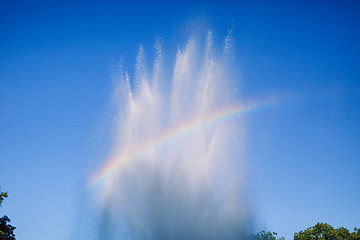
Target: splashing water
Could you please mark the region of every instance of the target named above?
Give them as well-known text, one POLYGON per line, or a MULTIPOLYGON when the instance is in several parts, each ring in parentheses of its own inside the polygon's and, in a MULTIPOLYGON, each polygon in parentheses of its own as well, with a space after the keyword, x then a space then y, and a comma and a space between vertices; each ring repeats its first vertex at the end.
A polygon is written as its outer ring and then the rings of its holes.
POLYGON ((252 226, 252 216, 247 186, 246 165, 244 158, 244 129, 241 117, 244 113, 259 108, 260 104, 240 102, 239 93, 239 78, 235 67, 233 53, 233 41, 230 35, 226 38, 223 48, 217 52, 213 43, 213 37, 210 31, 205 42, 190 39, 184 49, 178 51, 173 69, 171 83, 166 83, 163 58, 160 44, 155 44, 156 54, 154 68, 151 75, 146 69, 143 49, 140 48, 134 80, 130 82, 127 73, 118 75, 118 83, 115 93, 119 98, 119 113, 117 138, 112 155, 101 169, 91 178, 90 187, 102 187, 104 198, 103 204, 103 218, 99 239, 245 239, 252 226))

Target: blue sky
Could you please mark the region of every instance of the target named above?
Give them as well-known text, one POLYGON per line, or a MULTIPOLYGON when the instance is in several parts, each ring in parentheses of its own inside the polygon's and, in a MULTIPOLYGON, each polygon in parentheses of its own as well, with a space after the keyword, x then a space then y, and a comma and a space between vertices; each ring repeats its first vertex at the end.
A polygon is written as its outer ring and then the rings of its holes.
POLYGON ((16 228, 17 239, 84 239, 81 231, 93 233, 80 220, 93 213, 84 213, 85 185, 86 177, 107 156, 111 135, 110 98, 112 91, 111 71, 122 57, 126 69, 132 74, 139 45, 143 45, 150 56, 155 39, 159 36, 163 39, 165 51, 174 55, 178 46, 185 43, 190 34, 212 28, 219 43, 225 37, 228 30, 233 28, 236 45, 236 57, 242 76, 242 93, 244 98, 262 98, 272 94, 288 100, 276 107, 250 115, 246 118, 249 160, 251 167, 255 209, 260 227, 290 239, 293 233, 322 221, 337 227, 344 226, 351 229, 360 224, 360 123, 360 4, 355 1, 303 1, 299 2, 277 1, 270 3, 259 1, 217 2, 145 3, 85 1, 24 2, 14 1, 0 1, 0 186, 10 194, 0 211, 0 215, 7 214, 16 228))

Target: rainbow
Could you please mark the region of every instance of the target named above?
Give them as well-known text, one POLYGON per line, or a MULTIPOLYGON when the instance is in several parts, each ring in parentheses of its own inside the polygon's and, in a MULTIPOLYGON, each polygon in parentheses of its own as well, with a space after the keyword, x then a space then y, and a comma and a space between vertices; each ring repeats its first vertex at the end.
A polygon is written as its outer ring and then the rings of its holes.
POLYGON ((198 116, 168 129, 161 134, 154 138, 152 138, 132 148, 125 149, 122 153, 111 158, 107 161, 101 169, 92 176, 87 187, 92 188, 98 186, 104 183, 112 177, 116 171, 122 165, 134 158, 140 156, 146 152, 159 147, 163 147, 175 141, 186 137, 203 128, 213 126, 223 122, 238 118, 247 114, 253 112, 275 105, 277 101, 275 98, 271 98, 264 101, 253 101, 241 104, 237 104, 219 109, 205 116, 198 116))

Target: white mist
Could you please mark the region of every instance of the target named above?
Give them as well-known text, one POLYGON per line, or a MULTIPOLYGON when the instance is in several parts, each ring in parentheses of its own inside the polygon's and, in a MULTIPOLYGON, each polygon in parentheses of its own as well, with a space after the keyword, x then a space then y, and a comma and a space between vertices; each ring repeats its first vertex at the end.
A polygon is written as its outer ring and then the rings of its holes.
POLYGON ((205 43, 191 38, 184 48, 178 51, 174 67, 164 63, 160 44, 155 44, 156 54, 153 70, 149 72, 145 64, 144 50, 140 47, 135 76, 130 82, 127 73, 117 75, 117 86, 115 91, 118 101, 117 137, 112 156, 104 166, 103 174, 104 182, 102 186, 106 197, 103 203, 103 216, 100 232, 100 239, 108 240, 123 239, 182 239, 245 239, 252 226, 252 217, 248 191, 246 164, 244 157, 245 132, 241 118, 235 117, 230 121, 210 122, 213 113, 232 105, 238 104, 240 100, 239 85, 239 77, 234 60, 233 40, 229 34, 220 50, 215 50, 213 36, 209 33, 205 43), (167 78, 164 69, 171 67, 172 77, 167 78))

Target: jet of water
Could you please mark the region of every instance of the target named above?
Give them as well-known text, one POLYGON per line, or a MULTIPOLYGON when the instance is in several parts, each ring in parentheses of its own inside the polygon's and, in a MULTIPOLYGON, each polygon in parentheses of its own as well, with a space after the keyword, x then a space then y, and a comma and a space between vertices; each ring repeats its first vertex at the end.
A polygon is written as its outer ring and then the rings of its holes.
POLYGON ((240 82, 234 59, 233 40, 230 33, 225 39, 223 46, 220 50, 216 50, 213 34, 209 32, 205 41, 201 41, 191 38, 183 49, 178 50, 170 79, 166 77, 161 43, 155 44, 156 55, 153 71, 148 71, 145 64, 144 49, 140 47, 136 68, 135 77, 131 82, 127 73, 121 74, 117 77, 118 83, 114 94, 118 96, 118 119, 117 136, 112 155, 92 180, 92 185, 101 185, 105 197, 102 205, 103 217, 100 229, 100 238, 112 240, 121 239, 245 239, 251 228, 253 219, 248 191, 246 164, 244 157, 245 134, 241 115, 247 108, 242 105, 239 90, 240 82))

